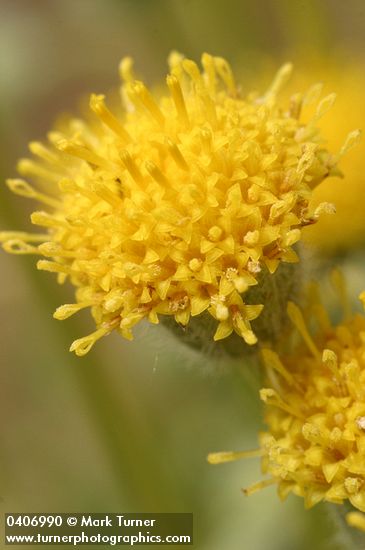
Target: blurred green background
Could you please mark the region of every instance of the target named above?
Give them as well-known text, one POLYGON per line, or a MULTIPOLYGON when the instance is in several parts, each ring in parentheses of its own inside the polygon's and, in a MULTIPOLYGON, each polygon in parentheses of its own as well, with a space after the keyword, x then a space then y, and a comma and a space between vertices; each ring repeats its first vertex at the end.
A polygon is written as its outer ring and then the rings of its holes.
MULTIPOLYGON (((261 478, 258 460, 215 466, 207 465, 206 456, 210 451, 255 448, 257 431, 260 427, 260 407, 254 390, 248 387, 241 372, 221 366, 178 347, 163 329, 143 327, 132 344, 113 335, 100 341, 86 358, 77 359, 67 351, 71 340, 92 330, 92 323, 87 314, 61 323, 52 319, 52 313, 59 304, 72 301, 72 288, 58 286, 52 275, 34 270, 34 257, 12 257, 1 252, 0 319, 2 465, 1 497, 3 511, 193 512, 195 521, 195 548, 202 550, 265 550, 334 548, 331 525, 322 506, 304 513, 302 500, 292 497, 280 504, 272 487, 246 499, 240 489, 261 478)), ((174 48, 198 60, 203 51, 227 57, 237 70, 254 75, 258 67, 295 59, 363 57, 365 45, 365 3, 361 0, 64 0, 0 0, 0 90, 1 178, 14 177, 17 158, 27 155, 27 142, 42 138, 59 112, 76 109, 81 94, 106 91, 117 84, 117 66, 122 55, 134 56, 138 70, 150 84, 164 77, 168 52, 174 48)), ((0 189, 0 229, 26 229, 32 205, 26 200, 13 196, 3 184, 0 189)))

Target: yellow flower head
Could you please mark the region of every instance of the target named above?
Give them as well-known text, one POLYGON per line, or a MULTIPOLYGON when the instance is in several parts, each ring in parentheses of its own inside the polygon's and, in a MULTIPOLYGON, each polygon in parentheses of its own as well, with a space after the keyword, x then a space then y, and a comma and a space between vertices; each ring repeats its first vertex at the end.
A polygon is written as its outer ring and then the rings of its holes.
POLYGON ((59 283, 69 278, 76 289, 76 303, 60 306, 55 313, 56 319, 65 319, 82 308, 90 308, 97 327, 95 332, 74 342, 70 348, 79 355, 87 353, 96 340, 114 330, 130 340, 132 327, 144 318, 158 324, 160 315, 173 317, 181 326, 187 325, 190 317, 207 311, 218 321, 214 340, 225 338, 235 331, 250 345, 257 341, 249 323, 259 315, 263 305, 246 305, 245 294, 250 287, 257 284, 260 271, 275 272, 279 263, 297 261, 292 245, 300 239, 302 227, 315 222, 323 205, 313 212, 307 210, 312 191, 328 174, 335 174, 338 156, 332 156, 322 147, 317 122, 333 103, 333 94, 319 101, 312 119, 305 124, 300 121, 300 104, 313 100, 313 90, 302 97, 296 96, 284 107, 279 104, 278 92, 292 69, 288 64, 282 68, 265 94, 245 96, 235 82, 230 66, 224 59, 204 54, 202 58, 203 71, 192 61, 174 53, 170 57, 170 73, 167 77, 167 93, 155 97, 142 82, 134 78, 131 59, 123 59, 120 70, 124 83, 121 90, 124 110, 111 113, 102 95, 91 95, 90 107, 94 115, 90 122, 72 118, 62 131, 49 132, 50 145, 31 142, 30 149, 37 159, 19 161, 19 173, 34 179, 35 188, 23 179, 12 179, 7 182, 13 192, 40 201, 46 208, 31 215, 32 223, 47 229, 45 234, 3 233, 4 249, 14 253, 36 253, 46 257, 37 263, 39 269, 58 273, 59 283))
MULTIPOLYGON (((260 390, 260 395, 265 404, 265 422, 269 429, 260 435, 260 450, 249 453, 218 453, 210 456, 210 462, 220 462, 248 456, 262 456, 262 470, 271 477, 248 488, 245 492, 249 494, 270 484, 277 484, 279 496, 284 500, 290 492, 304 498, 305 504, 308 508, 323 500, 339 504, 347 500, 356 508, 365 513, 365 314, 346 314, 344 320, 333 327, 317 297, 311 310, 305 317, 296 305, 289 303, 288 313, 305 343, 296 343, 293 353, 280 356, 271 350, 262 351, 271 387, 260 390), (312 335, 308 327, 316 325, 318 330, 312 335)), ((365 292, 360 297, 365 306, 365 292)), ((353 521, 358 520, 357 516, 351 516, 353 521)))

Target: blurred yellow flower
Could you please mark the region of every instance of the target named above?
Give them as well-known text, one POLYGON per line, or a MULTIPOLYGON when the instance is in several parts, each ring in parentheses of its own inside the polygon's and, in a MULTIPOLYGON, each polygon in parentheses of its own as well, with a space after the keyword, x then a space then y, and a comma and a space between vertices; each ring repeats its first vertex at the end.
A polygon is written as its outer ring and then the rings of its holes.
MULTIPOLYGON (((38 268, 57 273, 59 282, 69 279, 76 288, 76 303, 60 306, 53 316, 62 320, 83 308, 90 308, 97 327, 95 332, 72 343, 71 350, 83 356, 98 339, 115 329, 125 338, 132 338, 131 328, 144 318, 158 324, 160 315, 173 316, 178 324, 186 326, 190 318, 207 310, 218 322, 214 340, 224 339, 235 330, 249 345, 258 341, 249 323, 261 313, 263 304, 247 305, 243 298, 249 287, 258 283, 259 273, 274 273, 280 262, 296 262, 298 257, 291 247, 300 239, 302 228, 315 222, 320 212, 332 208, 326 203, 311 211, 307 208, 312 191, 326 176, 339 173, 336 167, 339 156, 332 156, 323 148, 317 127, 320 119, 333 104, 333 93, 319 101, 313 88, 303 97, 293 96, 285 108, 279 104, 278 93, 289 75, 292 66, 284 65, 265 94, 243 96, 225 59, 203 54, 203 73, 193 61, 174 53, 170 57, 170 74, 166 77, 169 94, 155 97, 142 82, 135 79, 131 59, 125 58, 120 66, 124 112, 111 113, 102 95, 91 95, 90 108, 96 116, 91 122, 72 118, 63 130, 49 132, 50 147, 34 141, 29 148, 38 160, 23 159, 19 162, 18 171, 41 185, 42 192, 21 178, 7 181, 12 192, 40 201, 48 210, 32 213, 32 223, 46 228, 46 234, 2 233, 0 237, 7 252, 40 254, 48 258, 38 261, 38 268), (313 100, 318 102, 312 118, 304 124, 300 119, 300 106, 313 100)), ((357 136, 351 135, 345 149, 357 136)))
POLYGON ((350 512, 346 514, 346 520, 349 525, 363 532, 365 532, 365 515, 360 512, 357 512, 353 511, 355 512, 350 512))
MULTIPOLYGON (((322 500, 340 504, 347 500, 360 511, 365 511, 365 314, 350 314, 347 305, 343 321, 334 327, 330 322, 325 310, 316 294, 305 315, 293 302, 288 304, 288 313, 305 344, 296 341, 293 352, 279 355, 270 349, 262 350, 270 387, 260 390, 260 395, 265 404, 265 421, 269 430, 260 434, 260 449, 249 453, 215 453, 209 457, 210 462, 216 463, 248 456, 262 456, 262 470, 271 477, 244 490, 247 495, 270 484, 276 484, 280 498, 285 499, 290 492, 303 497, 308 509, 322 500), (317 330, 308 329, 315 326, 317 330)), ((357 515, 348 517, 354 522, 365 524, 357 515)), ((337 285, 343 295, 341 280, 336 272, 337 285)), ((359 296, 365 306, 365 291, 359 296)))
MULTIPOLYGON (((336 216, 322 216, 318 224, 312 225, 304 235, 304 241, 328 253, 343 252, 356 246, 365 244, 365 151, 363 141, 359 146, 354 148, 343 160, 341 167, 346 177, 342 180, 329 178, 313 191, 313 207, 324 200, 334 203, 336 210, 336 216)), ((324 117, 319 123, 319 128, 327 140, 326 144, 331 149, 336 150, 340 147, 345 134, 353 128, 365 128, 365 104, 364 100, 365 78, 365 68, 363 63, 352 61, 335 66, 328 63, 321 63, 317 61, 309 70, 301 72, 296 86, 302 87, 311 83, 318 76, 327 90, 335 91, 337 95, 330 117, 324 117)))

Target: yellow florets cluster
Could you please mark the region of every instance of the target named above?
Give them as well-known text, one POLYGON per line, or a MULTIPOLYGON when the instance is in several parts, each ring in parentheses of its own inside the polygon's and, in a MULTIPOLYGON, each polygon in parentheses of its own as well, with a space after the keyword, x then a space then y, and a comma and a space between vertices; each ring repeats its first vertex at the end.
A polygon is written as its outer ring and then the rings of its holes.
POLYGON ((290 71, 289 64, 282 67, 266 94, 245 96, 235 82, 231 69, 225 60, 205 54, 202 58, 203 71, 192 61, 172 53, 167 81, 168 94, 154 97, 144 84, 134 78, 131 60, 125 59, 121 62, 123 111, 111 113, 102 95, 91 95, 90 108, 96 116, 90 121, 71 119, 63 130, 49 133, 50 146, 32 142, 29 147, 37 159, 19 161, 19 173, 33 178, 40 191, 22 179, 8 180, 8 186, 17 194, 38 200, 45 205, 46 211, 33 212, 32 223, 47 229, 45 234, 8 233, 1 236, 7 251, 17 253, 38 253, 47 258, 38 262, 39 269, 58 273, 60 283, 67 278, 77 287, 75 304, 62 305, 55 313, 56 319, 64 319, 83 308, 91 308, 97 331, 74 342, 71 347, 79 356, 85 354, 99 338, 115 329, 126 338, 132 338, 131 328, 144 318, 158 324, 160 315, 173 316, 179 325, 186 326, 190 317, 207 311, 217 320, 216 341, 236 332, 250 345, 257 341, 249 323, 260 314, 264 305, 246 305, 245 292, 258 282, 259 271, 274 273, 279 263, 297 261, 292 246, 300 239, 302 227, 313 223, 321 210, 332 208, 326 203, 313 212, 307 210, 313 188, 329 175, 338 173, 336 166, 339 155, 333 157, 323 148, 317 126, 318 119, 332 106, 334 94, 319 101, 312 119, 304 124, 300 119, 301 104, 313 100, 313 90, 303 96, 295 95, 285 107, 280 105, 277 94, 290 71))
MULTIPOLYGON (((262 457, 262 470, 271 477, 248 488, 245 492, 249 494, 270 484, 277 484, 279 496, 284 500, 290 492, 304 498, 305 504, 308 508, 323 500, 339 504, 347 500, 360 511, 365 512, 365 318, 363 314, 349 315, 340 325, 332 326, 322 305, 317 300, 313 313, 306 321, 300 309, 290 302, 288 312, 305 342, 305 346, 298 344, 290 355, 280 355, 268 349, 263 351, 263 357, 271 387, 260 390, 260 395, 265 404, 265 422, 269 429, 260 435, 260 450, 247 453, 219 453, 211 455, 210 462, 220 462, 253 455, 262 457), (317 326, 318 330, 312 337, 306 323, 317 326)), ((360 297, 365 305, 365 291, 360 297)), ((350 520, 358 521, 358 516, 351 516, 350 520)))
MULTIPOLYGON (((260 435, 260 443, 265 452, 263 460, 263 471, 273 476, 278 485, 279 495, 284 499, 290 491, 304 498, 306 506, 310 507, 322 500, 338 503, 348 499, 355 508, 365 512, 365 316, 359 314, 335 327, 327 326, 321 335, 313 341, 308 333, 304 333, 310 348, 302 353, 280 359, 274 352, 266 352, 265 359, 269 368, 284 373, 284 380, 270 388, 261 390, 261 398, 269 406, 264 419, 270 430, 260 435)), ((294 308, 291 313, 301 318, 299 310, 294 308)))

